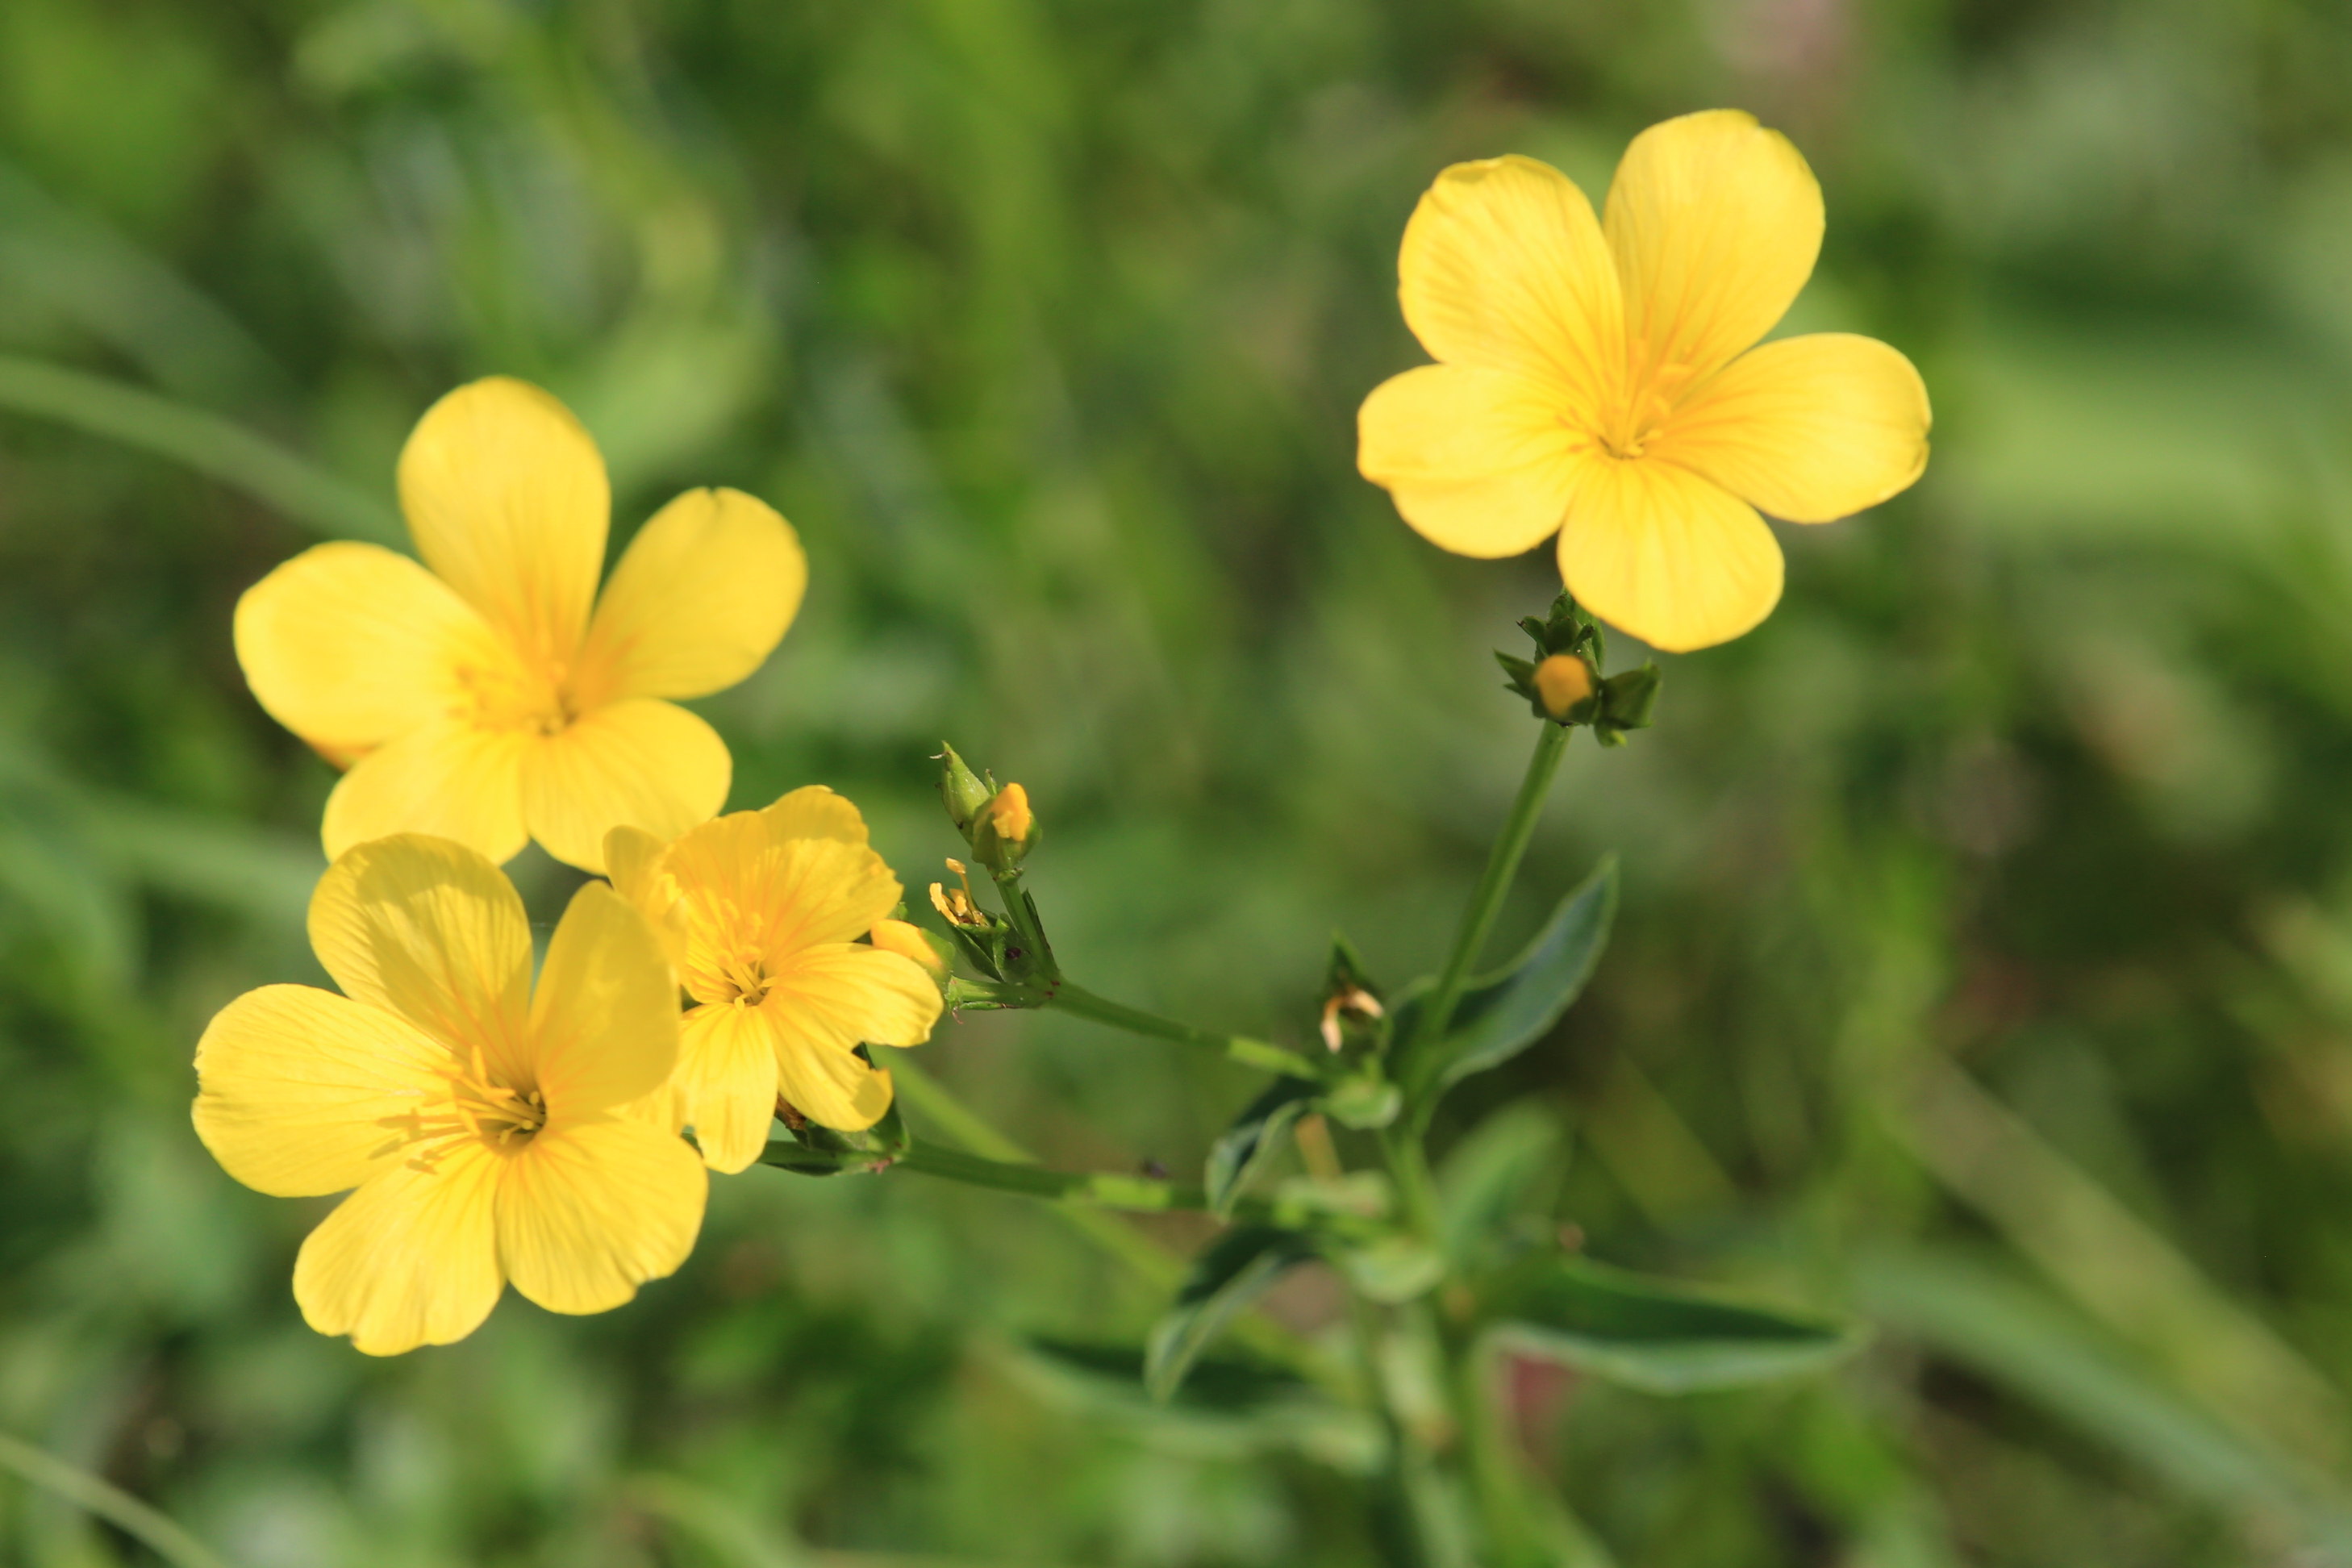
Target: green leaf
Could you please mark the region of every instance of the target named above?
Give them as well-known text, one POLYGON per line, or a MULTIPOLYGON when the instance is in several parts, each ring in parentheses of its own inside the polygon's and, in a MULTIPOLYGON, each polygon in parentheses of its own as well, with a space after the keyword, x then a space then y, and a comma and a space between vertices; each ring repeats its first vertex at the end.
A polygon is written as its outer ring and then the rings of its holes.
POLYGON ((1486 1119, 1453 1148, 1438 1175, 1441 1238, 1448 1256, 1462 1263, 1476 1262, 1479 1254, 1504 1238, 1513 1220, 1547 1201, 1549 1182, 1565 1163, 1566 1133, 1558 1118, 1539 1103, 1519 1102, 1507 1106, 1486 1119))
POLYGON ((1204 1184, 1213 1211, 1226 1215, 1247 1181, 1276 1153, 1289 1127, 1314 1105, 1321 1086, 1306 1079, 1281 1076, 1246 1107, 1213 1144, 1206 1163, 1204 1184))
POLYGON ((1080 1408, 1089 1416, 1120 1422, 1145 1436, 1171 1444, 1188 1453, 1243 1459, 1273 1447, 1298 1451, 1350 1474, 1368 1475, 1379 1468, 1387 1439, 1371 1413, 1339 1404, 1303 1378, 1265 1362, 1232 1353, 1198 1357, 1181 1388, 1165 1400, 1153 1397, 1144 1379, 1146 1352, 1136 1346, 1034 1337, 1022 1342, 1017 1367, 1027 1373, 1042 1393, 1080 1408))
POLYGON ((1145 1384, 1156 1400, 1171 1398, 1199 1354, 1236 1314, 1256 1300, 1288 1269, 1316 1255, 1311 1240, 1301 1233, 1269 1226, 1248 1226, 1227 1232, 1195 1259, 1171 1310, 1153 1327, 1147 1346, 1144 1371, 1145 1384))
MULTIPOLYGON (((1544 928, 1510 964, 1473 983, 1459 1000, 1444 1039, 1421 1048, 1399 1070, 1414 1090, 1442 1090, 1465 1077, 1501 1065, 1543 1036, 1577 997, 1593 972, 1608 936, 1617 900, 1617 870, 1612 856, 1564 899, 1544 928)), ((1427 996, 1423 990, 1399 1005, 1392 1038, 1411 1042, 1427 996)))
POLYGON ((1445 1277, 1446 1260, 1442 1253, 1408 1235, 1381 1236, 1359 1244, 1337 1244, 1331 1258, 1361 1295, 1376 1302, 1397 1303, 1416 1299, 1435 1287, 1445 1277))
POLYGON ((1528 1261, 1503 1274, 1481 1292, 1483 1310, 1496 1339, 1517 1351, 1542 1356, 1646 1393, 1676 1394, 1744 1385, 1817 1372, 1853 1352, 1864 1337, 1857 1327, 1814 1315, 1761 1307, 1577 1258, 1553 1257, 1528 1261))

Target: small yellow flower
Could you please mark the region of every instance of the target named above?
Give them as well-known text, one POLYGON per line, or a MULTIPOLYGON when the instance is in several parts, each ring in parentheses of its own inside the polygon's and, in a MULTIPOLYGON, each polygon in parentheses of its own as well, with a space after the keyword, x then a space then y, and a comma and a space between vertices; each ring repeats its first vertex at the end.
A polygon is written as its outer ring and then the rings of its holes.
POLYGON ((596 599, 609 523, 609 489, 602 459, 589 436, 556 399, 520 381, 494 377, 454 390, 426 412, 404 449, 397 470, 402 504, 424 565, 380 546, 348 542, 319 545, 278 567, 241 597, 234 622, 237 657, 262 707, 332 761, 351 766, 327 804, 321 836, 331 858, 356 844, 405 830, 439 834, 503 862, 534 837, 558 859, 599 871, 607 830, 624 823, 672 837, 723 805, 732 766, 725 744, 705 721, 667 700, 704 695, 740 682, 764 660, 793 620, 806 584, 805 558, 792 529, 767 505, 732 489, 691 489, 661 510, 638 532, 596 599))
POLYGON ((1637 136, 1619 166, 1600 221, 1580 189, 1549 165, 1518 155, 1453 166, 1422 197, 1402 240, 1400 296, 1407 323, 1438 363, 1405 372, 1376 388, 1360 410, 1359 466, 1424 538, 1454 553, 1490 558, 1520 553, 1556 533, 1562 581, 1585 608, 1660 648, 1681 651, 1730 640, 1759 623, 1778 602, 1784 571, 1780 551, 1758 510, 1797 523, 1832 521, 1877 504, 1911 485, 1925 468, 1930 416, 1927 392, 1910 361, 1884 342, 1846 333, 1810 334, 1755 346, 1783 315, 1811 273, 1824 227, 1820 186, 1794 146, 1743 112, 1718 110, 1665 121, 1637 136))
POLYGON ((540 1306, 569 1314, 607 1310, 632 1299, 640 1282, 671 1274, 689 1253, 703 1215, 708 1178, 676 1123, 646 1113, 675 1065, 678 1019, 666 955, 640 914, 602 883, 582 888, 552 935, 534 993, 530 929, 512 884, 483 857, 449 840, 412 834, 373 842, 342 855, 320 881, 308 917, 313 950, 344 994, 287 984, 243 994, 215 1016, 197 1047, 196 1132, 233 1177, 273 1196, 352 1193, 306 1239, 294 1268, 294 1295, 310 1326, 378 1355, 463 1339, 488 1315, 507 1280, 540 1306))
POLYGON ((891 1077, 854 1054, 861 1043, 909 1047, 926 1040, 941 1010, 940 992, 921 965, 900 952, 859 942, 901 901, 901 886, 867 842, 866 827, 853 804, 820 785, 793 791, 764 810, 730 814, 695 828, 667 846, 637 828, 616 828, 605 845, 614 887, 649 916, 667 947, 678 981, 695 1004, 685 1013, 674 1085, 678 1116, 692 1125, 709 1167, 725 1173, 746 1169, 763 1151, 779 1096, 821 1125, 847 1131, 871 1127, 892 1102, 891 1077))

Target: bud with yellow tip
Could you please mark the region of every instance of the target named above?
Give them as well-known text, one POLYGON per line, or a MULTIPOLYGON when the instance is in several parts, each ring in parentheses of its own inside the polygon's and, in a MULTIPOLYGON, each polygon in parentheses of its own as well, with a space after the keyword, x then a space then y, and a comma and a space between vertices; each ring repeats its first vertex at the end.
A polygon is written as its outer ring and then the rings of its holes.
POLYGON ((1024 787, 1016 782, 1004 785, 982 806, 970 830, 974 856, 995 871, 1005 872, 1013 869, 1036 844, 1041 832, 1024 787))
POLYGON ((1536 664, 1532 676, 1538 698, 1547 712, 1554 721, 1568 721, 1572 710, 1590 700, 1597 688, 1594 673, 1590 664, 1579 655, 1555 652, 1536 664))

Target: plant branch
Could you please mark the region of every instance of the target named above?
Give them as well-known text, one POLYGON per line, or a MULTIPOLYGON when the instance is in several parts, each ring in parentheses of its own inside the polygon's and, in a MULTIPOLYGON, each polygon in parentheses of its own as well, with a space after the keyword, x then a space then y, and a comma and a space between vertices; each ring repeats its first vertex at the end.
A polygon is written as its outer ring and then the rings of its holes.
POLYGON ((1101 997, 1065 979, 1046 997, 1045 1005, 1114 1028, 1206 1049, 1264 1070, 1316 1080, 1322 1079, 1325 1068, 1314 1060, 1264 1041, 1198 1028, 1101 997))
POLYGON ((1545 722, 1509 814, 1491 849, 1484 869, 1459 925, 1444 972, 1423 1010, 1410 1047, 1422 1048, 1443 1037, 1531 838, 1571 731, 1562 724, 1545 722))

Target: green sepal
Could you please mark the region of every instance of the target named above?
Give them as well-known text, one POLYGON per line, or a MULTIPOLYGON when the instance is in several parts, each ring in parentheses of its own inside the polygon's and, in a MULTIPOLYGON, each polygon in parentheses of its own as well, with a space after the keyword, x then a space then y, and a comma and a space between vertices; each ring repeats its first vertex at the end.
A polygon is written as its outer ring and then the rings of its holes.
POLYGON ((1654 663, 1646 662, 1638 668, 1623 672, 1602 680, 1594 699, 1598 710, 1592 721, 1596 739, 1605 745, 1622 745, 1624 732, 1650 726, 1663 674, 1654 663))
POLYGON ((896 1100, 871 1128, 856 1131, 829 1129, 809 1120, 790 1128, 796 1142, 807 1149, 824 1154, 838 1156, 851 1163, 847 1168, 856 1168, 860 1161, 866 1169, 878 1171, 892 1163, 906 1152, 910 1140, 896 1100))
POLYGON ((1312 1109, 1322 1092, 1320 1083, 1286 1076, 1278 1078, 1245 1107, 1212 1145, 1205 1165, 1203 1183, 1213 1212, 1224 1216, 1251 1176, 1263 1169, 1281 1148, 1286 1135, 1297 1120, 1312 1109))
POLYGON ((1821 1315, 1763 1306, 1576 1258, 1558 1255, 1530 1259, 1504 1271, 1477 1289, 1482 1322, 1494 1342, 1517 1352, 1550 1360, 1643 1392, 1671 1394, 1748 1385, 1819 1372, 1853 1353, 1867 1337, 1858 1326, 1821 1315))
POLYGON ((1012 934, 1010 926, 990 915, 986 924, 976 926, 951 923, 948 929, 949 937, 957 951, 969 964, 989 979, 1002 981, 1006 979, 1005 948, 1012 934))
POLYGON ((1617 900, 1616 862, 1612 856, 1562 901, 1545 926, 1520 954, 1502 969, 1473 981, 1457 1003, 1444 1038, 1413 1045, 1420 1013, 1427 999, 1426 983, 1418 984, 1396 1007, 1395 1037, 1406 1043, 1410 1055, 1397 1065, 1396 1072, 1411 1096, 1439 1092, 1465 1077, 1503 1064, 1544 1035, 1578 996, 1596 966, 1609 933, 1617 900))
POLYGON ((1494 655, 1506 675, 1506 687, 1527 700, 1535 718, 1566 726, 1591 726, 1601 744, 1622 745, 1622 731, 1648 726, 1659 676, 1654 665, 1605 680, 1599 676, 1606 662, 1605 633, 1567 592, 1559 594, 1546 618, 1524 617, 1517 623, 1535 646, 1532 661, 1496 650, 1494 655), (1533 678, 1538 663, 1555 655, 1577 656, 1585 661, 1596 685, 1592 694, 1557 718, 1546 708, 1533 678), (1622 690, 1612 704, 1612 690, 1622 683, 1622 690))
POLYGON ((998 792, 992 779, 974 773, 949 743, 943 741, 939 758, 944 764, 937 785, 949 817, 959 832, 969 835, 971 822, 983 805, 998 792))
POLYGON ((1255 1224, 1225 1232, 1195 1259, 1170 1310, 1152 1327, 1146 1347, 1144 1382, 1153 1399, 1170 1400, 1200 1354, 1235 1315, 1251 1304, 1291 1268, 1317 1255, 1312 1239, 1301 1232, 1255 1224))

